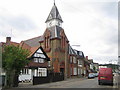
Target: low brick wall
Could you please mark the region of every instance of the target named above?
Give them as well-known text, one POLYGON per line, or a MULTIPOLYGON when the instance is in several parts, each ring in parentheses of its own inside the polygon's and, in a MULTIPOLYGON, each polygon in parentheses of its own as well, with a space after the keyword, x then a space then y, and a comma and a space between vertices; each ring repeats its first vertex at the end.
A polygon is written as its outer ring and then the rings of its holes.
POLYGON ((45 83, 49 83, 50 82, 50 78, 48 77, 33 77, 33 85, 41 84, 45 83))

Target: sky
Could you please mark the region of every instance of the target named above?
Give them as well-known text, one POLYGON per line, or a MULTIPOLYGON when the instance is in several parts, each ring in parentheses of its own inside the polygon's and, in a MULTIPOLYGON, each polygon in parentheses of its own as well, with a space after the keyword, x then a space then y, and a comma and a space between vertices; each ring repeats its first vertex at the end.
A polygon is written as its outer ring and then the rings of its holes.
MULTIPOLYGON (((101 64, 114 63, 112 64, 117 63, 118 51, 118 1, 116 0, 56 0, 55 2, 63 21, 62 28, 63 26, 66 35, 70 42, 70 44, 73 48, 78 50, 83 51, 84 55, 89 57, 87 58, 92 59, 93 59, 93 61, 101 64), (79 45, 79 47, 78 47, 74 45, 79 45)), ((20 41, 29 39, 34 37, 41 36, 44 32, 46 28, 46 24, 45 22, 52 8, 54 1, 55 0, 0 0, 0 42, 5 42, 8 36, 12 37, 12 41, 16 42, 20 42, 20 41)))

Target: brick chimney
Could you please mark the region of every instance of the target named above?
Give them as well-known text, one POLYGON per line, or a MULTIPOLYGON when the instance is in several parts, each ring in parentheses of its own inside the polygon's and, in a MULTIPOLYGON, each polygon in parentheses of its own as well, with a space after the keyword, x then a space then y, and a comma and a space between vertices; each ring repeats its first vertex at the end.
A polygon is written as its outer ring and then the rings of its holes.
POLYGON ((6 44, 10 44, 11 38, 12 37, 6 37, 6 44))
POLYGON ((86 56, 87 61, 88 60, 88 56, 86 56))

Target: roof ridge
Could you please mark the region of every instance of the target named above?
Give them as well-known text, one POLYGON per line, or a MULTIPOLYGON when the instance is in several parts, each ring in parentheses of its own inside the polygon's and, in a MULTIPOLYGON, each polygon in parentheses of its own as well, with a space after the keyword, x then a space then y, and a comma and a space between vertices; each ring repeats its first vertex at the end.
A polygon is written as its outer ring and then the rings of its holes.
POLYGON ((24 42, 30 40, 37 38, 42 36, 43 35, 35 37, 25 40, 23 40, 24 42))
POLYGON ((17 42, 9 41, 13 43, 20 44, 17 42))

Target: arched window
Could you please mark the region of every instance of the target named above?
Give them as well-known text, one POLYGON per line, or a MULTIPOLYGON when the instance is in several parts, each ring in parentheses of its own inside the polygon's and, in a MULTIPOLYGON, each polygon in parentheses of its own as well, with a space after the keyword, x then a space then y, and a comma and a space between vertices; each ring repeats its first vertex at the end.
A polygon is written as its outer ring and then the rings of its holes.
POLYGON ((46 43, 47 45, 47 40, 45 36, 45 48, 47 48, 46 45, 47 47, 46 43))
POLYGON ((45 48, 50 48, 50 40, 48 35, 46 38, 45 36, 45 48))
POLYGON ((45 50, 49 51, 50 47, 50 31, 48 30, 46 30, 44 34, 44 46, 45 50))

